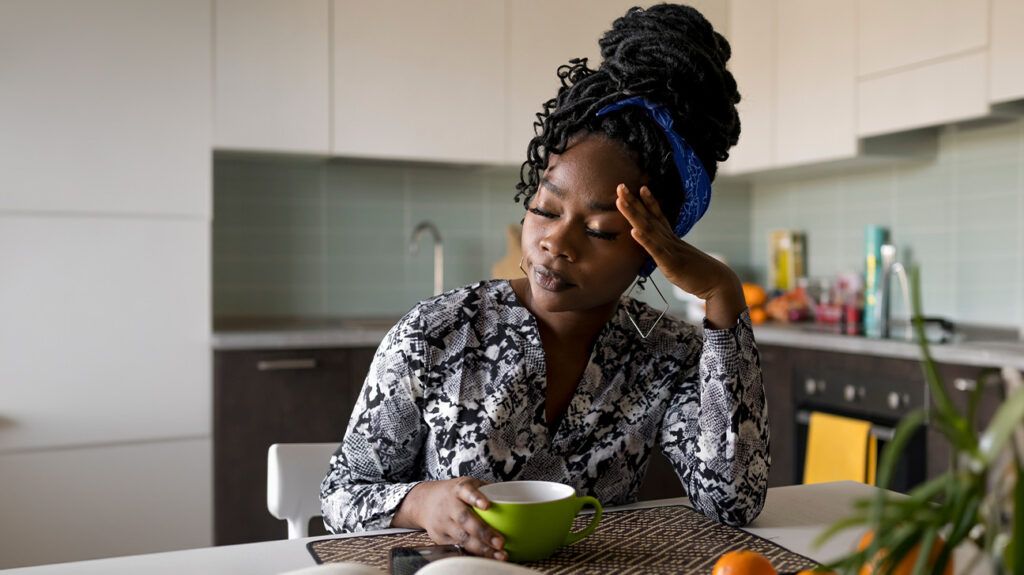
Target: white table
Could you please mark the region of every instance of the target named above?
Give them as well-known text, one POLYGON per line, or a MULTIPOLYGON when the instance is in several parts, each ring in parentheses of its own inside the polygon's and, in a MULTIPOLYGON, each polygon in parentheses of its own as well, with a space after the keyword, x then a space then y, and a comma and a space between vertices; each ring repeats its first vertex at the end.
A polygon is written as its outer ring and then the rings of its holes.
MULTIPOLYGON (((210 574, 269 575, 315 565, 306 548, 308 542, 325 538, 323 537, 207 548, 88 561, 66 563, 0 571, 5 575, 155 575, 210 574)), ((856 531, 843 532, 821 548, 812 547, 813 539, 833 522, 850 514, 852 501, 876 493, 875 488, 852 482, 837 482, 823 484, 782 487, 769 489, 765 507, 759 518, 745 530, 760 536, 793 551, 823 562, 837 558, 851 549, 859 535, 856 531)), ((687 503, 684 497, 639 503, 610 509, 605 512, 687 503)), ((406 530, 390 529, 355 536, 401 532, 406 530)))

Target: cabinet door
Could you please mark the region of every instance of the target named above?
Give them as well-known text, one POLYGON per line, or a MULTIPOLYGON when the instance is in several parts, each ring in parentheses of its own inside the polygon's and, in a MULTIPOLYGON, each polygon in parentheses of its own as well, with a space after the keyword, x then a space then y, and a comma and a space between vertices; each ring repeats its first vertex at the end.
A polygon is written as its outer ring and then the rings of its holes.
POLYGON ((795 462, 795 429, 794 398, 792 390, 794 352, 784 347, 770 346, 759 346, 759 351, 770 426, 770 445, 772 461, 768 479, 770 487, 798 484, 802 480, 797 474, 797 469, 803 467, 795 462))
POLYGON ((778 0, 775 160, 779 167, 856 157, 858 144, 855 132, 856 22, 856 8, 853 0, 778 0))
POLYGON ((990 75, 990 101, 995 102, 1002 102, 1024 98, 1024 34, 1020 33, 1024 22, 1024 0, 991 0, 990 75))
POLYGON ((329 154, 329 111, 329 0, 216 0, 215 37, 215 147, 223 149, 264 150, 329 154))
POLYGON ((0 216, 0 416, 0 451, 203 437, 209 436, 209 332, 210 304, 209 223, 201 220, 84 217, 0 216))
POLYGON ((333 61, 333 152, 338 155, 359 157, 458 162, 500 163, 503 145, 504 75, 504 6, 498 0, 435 0, 430 2, 334 0, 333 61))
MULTIPOLYGON (((210 520, 211 490, 211 443, 209 437, 182 440, 112 444, 62 450, 22 451, 0 454, 0 513, 4 526, 0 544, 0 569, 206 547, 212 543, 212 528, 210 520)), ((110 572, 109 568, 96 566, 99 572, 110 572)))
POLYGON ((945 124, 983 117, 989 112, 987 93, 988 59, 983 49, 971 53, 918 66, 895 73, 863 78, 858 83, 858 120, 857 133, 862 137, 879 135, 912 129, 945 124))
MULTIPOLYGON (((273 443, 316 442, 341 442, 358 392, 369 365, 370 353, 340 350, 225 351, 214 353, 214 536, 216 545, 232 544, 286 538, 287 524, 272 517, 266 507, 267 450, 273 443)), ((325 476, 329 464, 325 460, 324 469, 325 476)))
POLYGON ((211 8, 209 0, 136 0, 54 1, 17 0, 0 2, 0 202, 0 210, 209 216, 210 212, 211 34, 211 8))
POLYGON ((735 175, 770 168, 774 162, 776 67, 776 0, 730 0, 730 15, 728 39, 732 49, 732 57, 728 65, 736 80, 742 100, 738 105, 742 129, 738 143, 730 152, 730 159, 721 166, 723 175, 735 175))
MULTIPOLYGON (((858 11, 856 17, 859 22, 858 45, 858 74, 862 76, 875 74, 932 61, 972 50, 984 48, 988 42, 988 0, 858 0, 858 11)), ((1019 29, 1019 19, 1015 27, 1019 29)))

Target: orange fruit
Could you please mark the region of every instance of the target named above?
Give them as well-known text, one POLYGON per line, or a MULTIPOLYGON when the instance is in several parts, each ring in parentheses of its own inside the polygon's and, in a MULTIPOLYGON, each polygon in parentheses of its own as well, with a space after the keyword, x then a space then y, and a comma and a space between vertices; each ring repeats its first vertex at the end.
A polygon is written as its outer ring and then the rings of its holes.
POLYGON ((764 323, 767 319, 767 314, 764 309, 760 307, 750 308, 750 316, 752 324, 756 325, 760 325, 764 323))
POLYGON ((777 575, 776 571, 772 566, 768 559, 761 554, 751 550, 738 550, 728 552, 722 555, 715 564, 712 570, 712 575, 777 575))
POLYGON ((760 285, 753 283, 742 283, 742 289, 747 305, 752 308, 763 305, 767 299, 767 295, 764 289, 760 285))
MULTIPOLYGON (((892 575, 911 575, 920 550, 920 544, 905 555, 901 561, 889 571, 884 571, 892 575)), ((885 558, 886 550, 881 548, 874 558, 861 567, 858 575, 875 575, 876 569, 880 573, 884 572, 881 563, 885 558)), ((942 538, 938 537, 929 554, 928 567, 929 573, 931 569, 946 543, 942 538)), ((861 537, 856 550, 861 551, 867 548, 873 539, 873 532, 869 530, 861 537)), ((944 569, 943 575, 953 575, 953 561, 951 556, 944 569)))

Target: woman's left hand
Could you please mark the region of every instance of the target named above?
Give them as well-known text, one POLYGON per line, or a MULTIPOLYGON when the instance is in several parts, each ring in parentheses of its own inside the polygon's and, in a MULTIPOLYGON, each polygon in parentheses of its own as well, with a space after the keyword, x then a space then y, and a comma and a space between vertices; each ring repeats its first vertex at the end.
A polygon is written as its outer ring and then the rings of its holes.
POLYGON ((631 235, 650 255, 668 281, 685 291, 707 301, 707 317, 714 327, 726 327, 734 325, 738 316, 746 307, 740 282, 735 273, 725 264, 677 237, 656 200, 646 186, 641 186, 639 194, 634 193, 621 183, 617 189, 616 206, 632 226, 631 235))

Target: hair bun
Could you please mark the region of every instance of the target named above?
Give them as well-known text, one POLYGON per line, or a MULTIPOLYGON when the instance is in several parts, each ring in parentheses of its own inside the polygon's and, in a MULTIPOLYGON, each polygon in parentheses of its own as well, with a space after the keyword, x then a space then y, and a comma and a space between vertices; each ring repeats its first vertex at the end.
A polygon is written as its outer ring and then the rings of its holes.
POLYGON ((652 82, 660 82, 662 86, 689 84, 706 72, 701 68, 713 63, 717 67, 724 67, 730 52, 727 41, 713 30, 711 25, 699 11, 687 5, 660 4, 647 8, 635 7, 613 22, 612 27, 599 40, 603 61, 600 66, 624 87, 636 92, 656 89, 652 82), (640 88, 634 84, 641 81, 646 85, 640 88))

